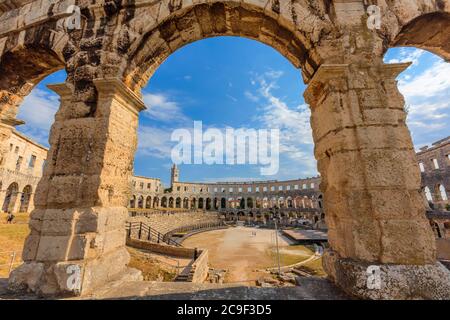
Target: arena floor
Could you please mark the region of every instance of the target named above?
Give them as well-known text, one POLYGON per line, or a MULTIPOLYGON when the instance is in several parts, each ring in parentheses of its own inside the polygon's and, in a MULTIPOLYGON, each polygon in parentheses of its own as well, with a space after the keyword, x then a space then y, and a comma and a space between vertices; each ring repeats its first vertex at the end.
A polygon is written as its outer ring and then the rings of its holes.
MULTIPOLYGON (((225 229, 217 230, 196 234, 188 238, 183 242, 183 246, 190 247, 207 248, 209 251, 209 263, 212 268, 223 269, 228 270, 225 280, 226 283, 242 283, 248 285, 254 285, 257 279, 268 274, 260 270, 270 267, 275 267, 277 263, 275 252, 275 234, 274 230, 245 227, 237 227, 225 229)), ((313 252, 306 247, 297 245, 291 247, 288 238, 280 236, 278 238, 282 260, 287 262, 286 255, 290 256, 289 263, 302 261, 310 257, 313 252)))

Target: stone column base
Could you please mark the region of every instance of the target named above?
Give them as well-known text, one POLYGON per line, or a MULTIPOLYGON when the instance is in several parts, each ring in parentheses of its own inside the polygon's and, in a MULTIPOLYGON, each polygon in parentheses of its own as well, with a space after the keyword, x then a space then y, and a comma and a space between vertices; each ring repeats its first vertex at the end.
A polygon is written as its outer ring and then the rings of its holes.
POLYGON ((81 295, 88 294, 96 288, 125 276, 129 279, 130 271, 133 279, 138 280, 142 278, 139 271, 126 268, 130 258, 125 246, 126 238, 125 223, 127 215, 127 209, 123 207, 92 207, 90 208, 60 209, 44 209, 34 210, 31 216, 29 224, 31 231, 26 240, 22 257, 25 262, 10 274, 9 281, 9 288, 14 291, 30 291, 40 295, 81 295))
POLYGON ((327 250, 323 257, 323 267, 331 279, 339 287, 344 290, 347 294, 364 299, 450 299, 450 271, 440 263, 424 265, 415 265, 377 264, 341 258, 336 253, 331 250, 327 250))
POLYGON ((12 272, 9 278, 8 289, 15 292, 27 291, 42 296, 86 295, 92 293, 94 289, 102 286, 109 282, 118 281, 122 279, 140 281, 144 280, 140 271, 132 268, 125 267, 129 260, 129 254, 124 247, 120 249, 103 256, 99 259, 93 260, 87 262, 79 261, 74 261, 51 263, 38 262, 34 261, 24 263, 12 272))

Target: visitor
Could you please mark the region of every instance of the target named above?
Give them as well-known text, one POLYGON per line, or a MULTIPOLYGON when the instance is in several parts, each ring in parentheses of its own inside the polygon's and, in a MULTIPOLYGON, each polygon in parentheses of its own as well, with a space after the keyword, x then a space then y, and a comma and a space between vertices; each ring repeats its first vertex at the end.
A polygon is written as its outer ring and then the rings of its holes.
POLYGON ((7 217, 7 223, 11 224, 15 216, 10 212, 8 212, 7 217))

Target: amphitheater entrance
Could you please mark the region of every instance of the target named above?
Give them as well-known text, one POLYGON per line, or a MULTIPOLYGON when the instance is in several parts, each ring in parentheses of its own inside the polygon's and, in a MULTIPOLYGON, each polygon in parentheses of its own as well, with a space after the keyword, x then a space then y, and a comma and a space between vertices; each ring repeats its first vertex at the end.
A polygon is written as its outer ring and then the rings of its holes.
MULTIPOLYGON (((1 12, 5 22, 0 27, 0 90, 2 151, 8 147, 4 142, 17 122, 15 118, 19 104, 32 87, 48 73, 66 67, 67 82, 50 86, 60 97, 60 106, 50 133, 50 148, 43 176, 36 190, 35 209, 31 216, 32 230, 26 241, 22 264, 10 276, 10 286, 17 289, 24 288, 41 293, 87 293, 127 272, 128 255, 125 248, 124 222, 127 217, 128 189, 137 143, 138 114, 145 109, 141 90, 164 60, 184 45, 202 39, 219 36, 236 36, 249 38, 273 47, 298 69, 308 87, 303 95, 311 110, 311 124, 327 222, 330 248, 325 254, 324 267, 331 280, 347 292, 362 298, 450 298, 450 272, 437 263, 433 233, 425 216, 425 208, 420 193, 420 176, 409 131, 405 123, 404 100, 397 87, 396 78, 409 64, 405 63, 385 64, 382 56, 390 45, 416 45, 436 52, 448 61, 450 56, 448 44, 449 7, 437 2, 413 1, 417 6, 404 6, 391 2, 383 4, 387 26, 378 30, 368 27, 366 1, 319 1, 312 3, 277 1, 211 1, 183 2, 143 1, 138 4, 96 1, 82 4, 83 20, 80 32, 68 32, 58 17, 68 15, 51 11, 65 6, 45 1, 20 12, 1 12), (366 287, 368 266, 377 265, 385 280, 380 290, 370 290, 366 287), (67 279, 74 268, 82 275, 79 287, 68 287, 67 279)), ((163 206, 174 207, 173 198, 162 197, 163 206)), ((204 208, 203 198, 198 198, 198 208, 204 208)), ((231 197, 232 208, 241 205, 231 197)), ((16 187, 9 195, 18 194, 16 187)))

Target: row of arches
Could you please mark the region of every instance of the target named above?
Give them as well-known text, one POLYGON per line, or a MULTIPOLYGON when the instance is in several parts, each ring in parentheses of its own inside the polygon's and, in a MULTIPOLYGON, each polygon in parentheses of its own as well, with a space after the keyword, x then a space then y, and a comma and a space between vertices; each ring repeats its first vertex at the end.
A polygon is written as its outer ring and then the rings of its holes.
POLYGON ((17 182, 13 182, 8 186, 6 190, 3 190, 2 182, 0 182, 0 188, 2 195, 3 199, 2 204, 2 212, 29 212, 30 206, 33 189, 31 185, 27 185, 19 192, 19 186, 17 182))
POLYGON ((145 197, 142 195, 139 196, 133 195, 129 202, 129 208, 147 209, 160 207, 165 208, 196 209, 216 210, 229 208, 236 209, 272 208, 313 208, 318 209, 322 207, 321 200, 321 196, 317 197, 313 196, 309 198, 307 196, 287 197, 246 197, 227 198, 211 197, 186 197, 164 196, 160 198, 157 196, 149 196, 145 197))

